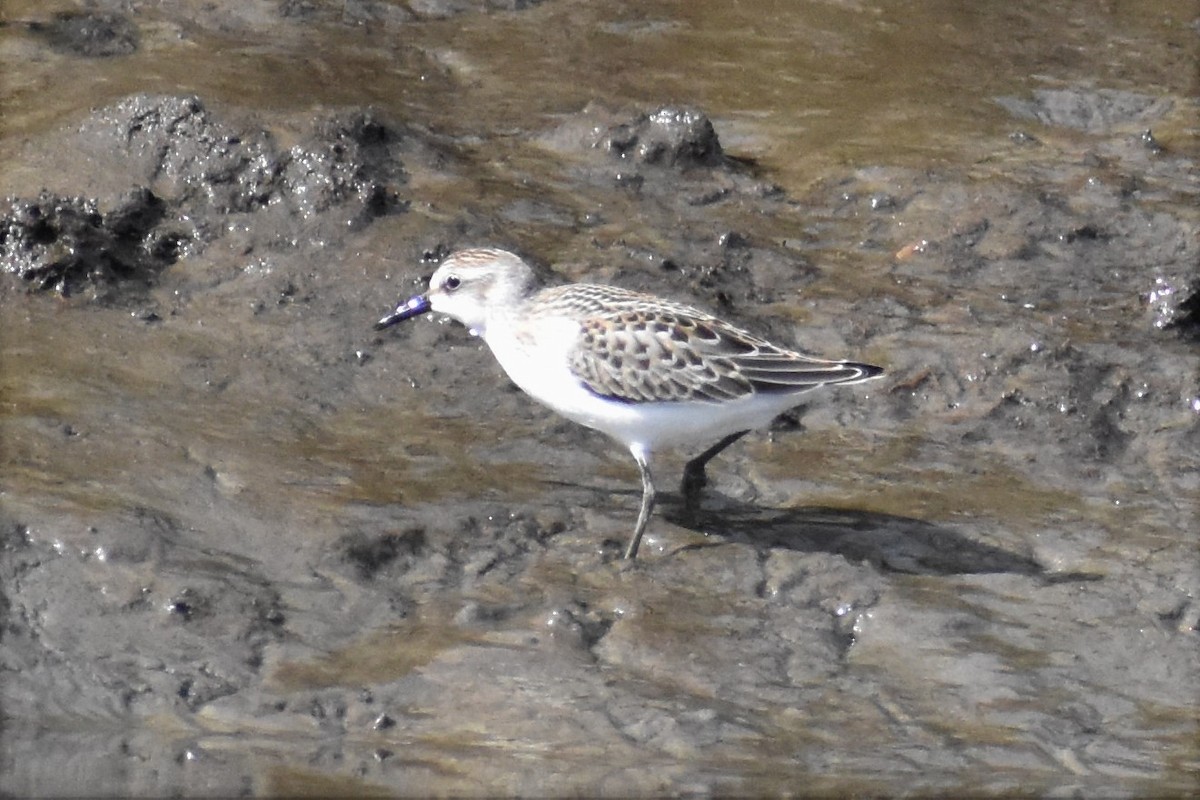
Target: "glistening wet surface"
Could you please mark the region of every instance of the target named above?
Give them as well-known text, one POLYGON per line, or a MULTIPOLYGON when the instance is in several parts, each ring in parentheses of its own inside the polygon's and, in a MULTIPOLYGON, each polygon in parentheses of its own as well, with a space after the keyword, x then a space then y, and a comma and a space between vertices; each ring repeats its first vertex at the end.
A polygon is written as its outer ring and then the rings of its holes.
POLYGON ((186 4, 7 2, 0 14, 0 195, 6 195, 0 238, 0 616, 0 792, 22 795, 396 794, 400 795, 923 794, 1184 795, 1200 791, 1197 509, 1200 505, 1200 179, 1195 70, 1200 24, 1194 3, 898 3, 270 2, 186 4), (571 279, 610 282, 694 302, 808 353, 884 364, 885 379, 820 396, 714 461, 699 521, 686 520, 674 488, 685 453, 661 460, 662 503, 635 565, 618 559, 641 496, 633 461, 614 444, 538 408, 509 383, 481 344, 447 321, 426 317, 379 335, 370 327, 397 299, 417 292, 442 253, 471 243, 515 247, 571 279))

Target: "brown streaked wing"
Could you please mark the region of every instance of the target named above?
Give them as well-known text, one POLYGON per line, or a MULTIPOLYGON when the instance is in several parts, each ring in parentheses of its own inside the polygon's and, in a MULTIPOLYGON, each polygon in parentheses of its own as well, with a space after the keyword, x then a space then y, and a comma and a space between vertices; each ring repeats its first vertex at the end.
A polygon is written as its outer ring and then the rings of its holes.
POLYGON ((578 284, 545 289, 537 298, 538 313, 581 317, 579 339, 568 360, 572 372, 595 394, 629 402, 697 401, 722 402, 757 392, 795 394, 826 384, 858 380, 870 375, 862 365, 817 359, 781 348, 693 307, 616 287, 590 284, 578 284))
POLYGON ((629 402, 697 401, 720 402, 752 394, 756 390, 751 380, 742 375, 734 359, 757 353, 761 342, 727 335, 723 322, 689 307, 632 294, 615 303, 610 300, 602 310, 582 320, 579 343, 570 355, 570 368, 589 389, 599 395, 629 402))

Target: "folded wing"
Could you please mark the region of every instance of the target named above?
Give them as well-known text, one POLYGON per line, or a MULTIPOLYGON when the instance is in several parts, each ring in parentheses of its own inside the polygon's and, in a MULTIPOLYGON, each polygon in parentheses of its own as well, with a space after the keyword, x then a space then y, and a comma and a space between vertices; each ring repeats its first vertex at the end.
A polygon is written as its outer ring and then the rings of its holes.
POLYGON ((691 307, 648 299, 631 293, 625 301, 616 303, 608 297, 608 309, 591 313, 581 325, 578 341, 570 354, 570 367, 581 382, 597 395, 628 402, 728 401, 754 394, 798 394, 828 384, 859 382, 882 373, 878 367, 854 362, 820 360, 781 348, 691 307))

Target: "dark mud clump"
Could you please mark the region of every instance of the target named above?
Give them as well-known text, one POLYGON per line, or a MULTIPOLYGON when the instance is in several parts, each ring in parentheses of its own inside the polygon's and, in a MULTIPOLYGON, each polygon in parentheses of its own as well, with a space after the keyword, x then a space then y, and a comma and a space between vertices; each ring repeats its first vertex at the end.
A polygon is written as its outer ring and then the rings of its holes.
POLYGON ((166 204, 150 190, 142 188, 131 192, 122 204, 105 214, 99 212, 94 201, 81 198, 65 198, 43 193, 37 200, 14 200, 0 222, 0 270, 18 275, 37 290, 51 290, 65 296, 74 294, 86 286, 100 291, 119 282, 149 283, 160 270, 174 263, 179 255, 181 239, 160 227, 166 212, 166 204))
MULTIPOLYGON (((203 216, 205 211, 223 215, 260 212, 278 203, 288 216, 304 218, 340 205, 350 205, 350 220, 366 221, 397 206, 395 192, 404 175, 399 159, 388 151, 399 135, 369 112, 356 109, 316 123, 301 145, 281 149, 270 131, 250 123, 240 125, 220 119, 196 97, 135 95, 95 114, 82 126, 81 133, 132 169, 141 179, 152 182, 159 193, 189 216, 203 216)), ((201 230, 201 238, 215 235, 214 230, 201 230)))
POLYGON ((1144 295, 1153 316, 1154 325, 1159 328, 1177 331, 1182 337, 1194 341, 1200 341, 1200 266, 1196 266, 1196 274, 1163 275, 1155 278, 1153 287, 1144 295))
POLYGON ((725 155, 710 119, 700 112, 686 108, 664 107, 652 113, 640 115, 631 122, 617 125, 606 133, 601 142, 604 148, 621 158, 644 164, 680 167, 704 166, 709 167, 721 165, 725 160, 725 155))
POLYGON ((783 192, 777 185, 760 181, 754 174, 752 162, 726 154, 709 116, 689 107, 663 106, 651 112, 630 115, 591 105, 550 138, 576 152, 586 147, 605 154, 607 158, 593 166, 593 179, 603 176, 614 186, 673 204, 680 200, 690 206, 706 206, 736 197, 759 199, 779 198, 783 192))
POLYGON ((45 40, 52 50, 59 53, 87 58, 100 58, 129 55, 137 51, 139 44, 138 29, 132 20, 123 14, 91 12, 64 12, 55 15, 50 22, 32 22, 27 25, 31 32, 45 40))
POLYGON ((398 192, 407 178, 398 151, 402 138, 396 127, 382 121, 369 111, 356 109, 315 121, 298 145, 282 148, 270 131, 249 123, 238 125, 217 117, 196 97, 135 95, 91 115, 79 129, 79 146, 94 158, 97 173, 111 175, 108 191, 122 196, 106 211, 99 197, 63 197, 45 193, 33 200, 12 198, 0 224, 0 269, 23 277, 35 289, 73 295, 90 286, 98 296, 111 296, 113 287, 129 288, 151 284, 160 271, 187 255, 194 255, 231 231, 254 228, 254 241, 246 248, 290 249, 309 239, 362 228, 378 217, 404 209, 398 192))

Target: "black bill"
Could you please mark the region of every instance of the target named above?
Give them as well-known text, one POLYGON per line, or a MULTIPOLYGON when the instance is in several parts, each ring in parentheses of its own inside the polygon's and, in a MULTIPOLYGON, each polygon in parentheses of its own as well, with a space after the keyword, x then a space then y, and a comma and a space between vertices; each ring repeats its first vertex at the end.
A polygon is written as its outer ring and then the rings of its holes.
POLYGON ((381 330, 415 316, 428 312, 432 308, 429 301, 425 295, 418 295, 399 305, 391 312, 378 321, 374 326, 374 330, 381 330))

